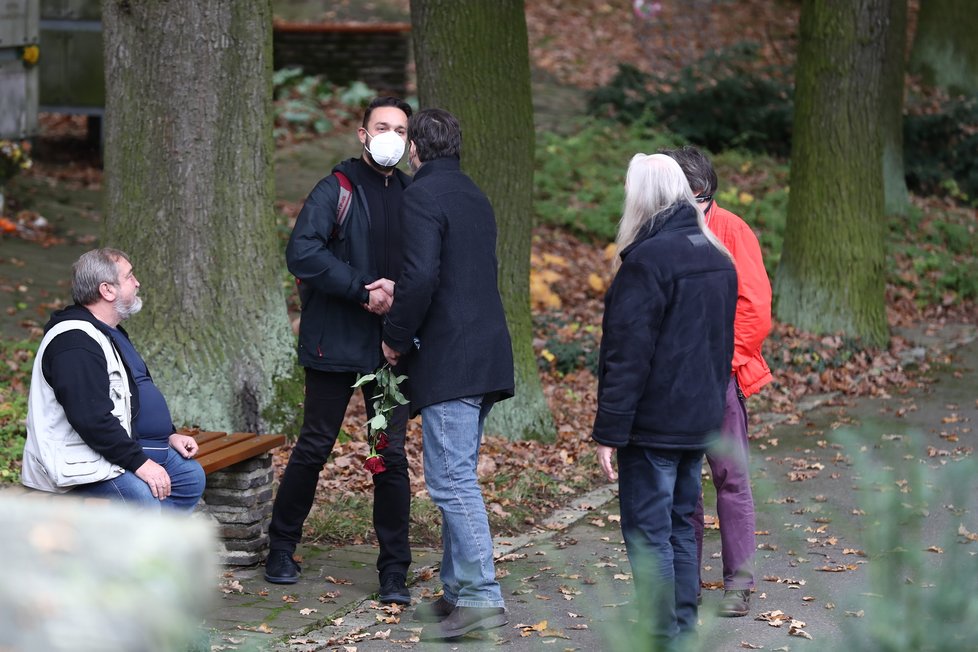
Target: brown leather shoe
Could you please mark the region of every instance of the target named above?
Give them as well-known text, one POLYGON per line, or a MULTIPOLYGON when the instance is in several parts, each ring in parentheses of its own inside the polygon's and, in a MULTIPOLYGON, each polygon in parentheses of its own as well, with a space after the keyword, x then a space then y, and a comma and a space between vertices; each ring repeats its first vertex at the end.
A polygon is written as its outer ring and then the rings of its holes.
POLYGON ((447 618, 455 609, 455 605, 447 601, 443 596, 436 600, 425 603, 419 604, 416 608, 413 614, 413 620, 420 622, 431 623, 437 623, 447 618))
POLYGON ((749 611, 750 589, 743 590, 725 590, 724 595, 718 607, 717 615, 721 617, 742 617, 748 615, 749 611))
POLYGON ((443 620, 424 627, 420 636, 421 640, 453 639, 477 630, 485 630, 503 626, 509 623, 505 608, 455 607, 451 614, 443 620))

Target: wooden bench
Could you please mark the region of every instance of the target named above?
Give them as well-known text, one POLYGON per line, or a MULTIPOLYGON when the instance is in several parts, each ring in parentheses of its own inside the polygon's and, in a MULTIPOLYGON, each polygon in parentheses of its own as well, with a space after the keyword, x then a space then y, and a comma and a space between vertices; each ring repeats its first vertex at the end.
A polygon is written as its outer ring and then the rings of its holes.
POLYGON ((189 432, 199 444, 199 450, 196 457, 207 475, 237 463, 271 451, 285 443, 285 436, 277 434, 231 433, 209 431, 189 432))
POLYGON ((270 452, 285 443, 285 436, 278 434, 232 433, 192 430, 184 430, 184 434, 192 435, 200 445, 196 458, 207 474, 207 483, 200 510, 214 518, 219 529, 221 562, 228 565, 252 565, 263 561, 268 545, 267 530, 273 502, 272 486, 274 477, 270 452))

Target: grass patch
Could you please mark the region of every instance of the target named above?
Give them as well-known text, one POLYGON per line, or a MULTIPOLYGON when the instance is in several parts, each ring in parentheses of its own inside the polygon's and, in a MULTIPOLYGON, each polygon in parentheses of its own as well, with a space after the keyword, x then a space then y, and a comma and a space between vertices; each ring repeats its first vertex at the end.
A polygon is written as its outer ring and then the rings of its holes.
POLYGON ((0 348, 5 364, 0 365, 0 482, 16 483, 20 481, 20 466, 26 435, 26 422, 29 380, 38 344, 37 342, 0 340, 0 348))

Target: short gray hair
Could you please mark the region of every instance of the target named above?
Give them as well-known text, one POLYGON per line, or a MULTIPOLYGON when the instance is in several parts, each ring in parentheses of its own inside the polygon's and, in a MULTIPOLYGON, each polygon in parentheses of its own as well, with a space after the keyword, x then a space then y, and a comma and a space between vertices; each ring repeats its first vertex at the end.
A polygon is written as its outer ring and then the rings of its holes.
POLYGON ((122 259, 131 262, 129 256, 120 250, 112 248, 100 248, 84 253, 72 266, 72 298, 75 303, 85 306, 91 305, 97 302, 101 295, 99 289, 102 283, 118 284, 118 273, 117 260, 122 259))

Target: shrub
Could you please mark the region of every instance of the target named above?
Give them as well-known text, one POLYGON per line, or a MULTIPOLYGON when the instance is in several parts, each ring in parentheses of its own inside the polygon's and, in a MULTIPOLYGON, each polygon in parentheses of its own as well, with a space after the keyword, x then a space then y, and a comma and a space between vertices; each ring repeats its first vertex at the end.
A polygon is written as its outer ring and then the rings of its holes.
POLYGON ((948 100, 925 112, 923 108, 911 105, 904 122, 904 155, 908 188, 919 194, 934 194, 950 196, 965 203, 978 206, 978 165, 975 155, 978 150, 978 96, 948 100))
POLYGON ((32 342, 0 340, 0 350, 6 363, 0 367, 0 482, 18 482, 20 478, 20 461, 22 457, 26 434, 26 423, 28 390, 30 376, 38 343, 32 342))
POLYGON ((659 148, 679 146, 676 137, 643 125, 623 126, 609 121, 590 121, 581 125, 575 133, 567 136, 546 132, 537 134, 536 165, 534 185, 534 209, 537 221, 569 228, 576 233, 609 241, 614 239, 624 196, 624 176, 631 157, 638 152, 653 153, 659 148))
POLYGON ((357 81, 347 88, 334 85, 321 76, 306 76, 300 68, 284 68, 273 74, 275 138, 280 139, 289 133, 298 134, 323 134, 332 131, 335 127, 358 119, 362 108, 376 94, 362 82, 357 81))
POLYGON ((613 118, 624 123, 651 122, 666 128, 691 142, 714 151, 739 148, 785 157, 789 155, 793 107, 793 89, 785 69, 759 64, 758 44, 745 42, 711 54, 683 69, 674 77, 660 82, 631 66, 623 65, 609 85, 593 91, 589 98, 589 112, 593 115, 613 118))

